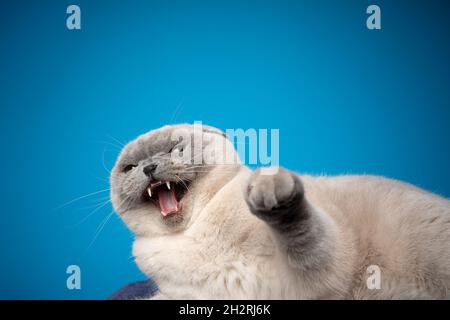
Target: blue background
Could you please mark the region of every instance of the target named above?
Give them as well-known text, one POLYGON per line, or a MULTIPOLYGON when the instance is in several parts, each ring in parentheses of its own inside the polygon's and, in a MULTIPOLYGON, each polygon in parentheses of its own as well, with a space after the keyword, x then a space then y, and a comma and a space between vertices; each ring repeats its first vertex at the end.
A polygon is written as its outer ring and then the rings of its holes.
POLYGON ((448 141, 450 130, 450 36, 449 6, 447 1, 166 1, 2 1, 0 8, 0 127, 1 133, 0 298, 53 299, 104 298, 126 283, 144 278, 131 258, 132 235, 115 214, 95 238, 97 227, 112 210, 109 204, 89 215, 109 194, 102 192, 61 207, 65 202, 108 187, 107 178, 118 152, 118 140, 125 142, 148 130, 170 123, 201 121, 222 128, 280 128, 280 165, 302 172, 335 174, 346 173, 370 173, 401 179, 446 196, 450 195, 450 157, 448 141), (69 31, 66 27, 66 7, 74 2, 82 8, 82 31, 69 31), (382 9, 382 31, 371 31, 366 28, 366 7, 375 2, 382 9), (82 272, 82 290, 66 289, 66 266, 78 264, 82 272))

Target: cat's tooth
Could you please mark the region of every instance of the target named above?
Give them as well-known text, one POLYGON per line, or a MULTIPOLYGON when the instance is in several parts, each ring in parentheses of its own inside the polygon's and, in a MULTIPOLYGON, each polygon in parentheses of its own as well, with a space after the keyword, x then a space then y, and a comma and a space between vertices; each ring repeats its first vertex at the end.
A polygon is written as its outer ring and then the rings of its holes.
POLYGON ((166 185, 169 190, 171 189, 170 184, 170 182, 168 181, 166 181, 166 185))
POLYGON ((150 186, 147 190, 148 192, 148 194, 151 198, 152 196, 151 187, 150 186))

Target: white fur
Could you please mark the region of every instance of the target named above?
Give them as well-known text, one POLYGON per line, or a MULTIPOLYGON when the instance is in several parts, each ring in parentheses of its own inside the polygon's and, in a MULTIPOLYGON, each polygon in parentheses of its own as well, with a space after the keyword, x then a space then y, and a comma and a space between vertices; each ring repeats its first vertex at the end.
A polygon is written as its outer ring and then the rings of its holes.
POLYGON ((251 172, 244 167, 235 177, 218 191, 201 210, 192 225, 183 232, 157 237, 137 237, 133 247, 133 254, 140 269, 156 280, 162 293, 169 299, 261 299, 370 298, 444 298, 449 296, 450 280, 450 222, 449 201, 404 184, 382 178, 369 176, 345 176, 333 178, 302 176, 307 197, 328 214, 340 227, 341 241, 337 250, 339 257, 335 263, 334 270, 308 283, 290 267, 285 258, 277 249, 267 226, 250 213, 240 191, 246 183, 251 172), (366 285, 366 268, 374 263, 382 269, 380 290, 369 290, 366 285), (429 222, 436 216, 434 223, 429 222))
POLYGON ((305 196, 325 222, 328 233, 334 241, 328 243, 335 255, 330 269, 311 274, 302 273, 278 246, 269 227, 250 212, 243 193, 253 172, 241 164, 235 171, 221 165, 214 169, 191 189, 184 202, 186 219, 177 228, 168 230, 160 220, 162 216, 146 212, 134 212, 122 214, 124 220, 136 234, 133 250, 133 254, 140 269, 156 281, 160 289, 157 299, 350 299, 450 298, 450 201, 407 184, 375 176, 360 176, 316 177, 304 175, 300 176, 304 186, 305 196), (381 289, 370 290, 366 284, 369 265, 378 265, 381 270, 381 289))

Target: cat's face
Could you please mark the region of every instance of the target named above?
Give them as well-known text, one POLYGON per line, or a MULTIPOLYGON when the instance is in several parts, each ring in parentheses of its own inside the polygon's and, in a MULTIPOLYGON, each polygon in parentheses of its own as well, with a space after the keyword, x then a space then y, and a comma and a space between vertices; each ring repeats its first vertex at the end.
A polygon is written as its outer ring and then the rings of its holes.
POLYGON ((138 235, 144 235, 153 236, 182 230, 187 224, 192 215, 193 203, 193 190, 203 187, 209 172, 218 165, 238 162, 237 154, 231 144, 220 130, 207 126, 185 125, 164 126, 141 136, 124 147, 111 173, 110 179, 111 187, 111 198, 114 208, 131 229, 138 235))

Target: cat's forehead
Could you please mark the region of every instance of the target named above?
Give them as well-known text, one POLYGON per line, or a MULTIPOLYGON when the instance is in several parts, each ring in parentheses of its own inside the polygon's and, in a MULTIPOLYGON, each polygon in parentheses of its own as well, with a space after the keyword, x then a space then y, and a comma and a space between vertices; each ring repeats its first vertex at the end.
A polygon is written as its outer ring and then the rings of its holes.
POLYGON ((169 125, 148 132, 138 137, 133 141, 126 145, 121 154, 121 158, 140 158, 162 152, 167 152, 176 144, 181 141, 185 141, 192 135, 208 133, 224 135, 222 131, 214 127, 203 125, 178 124, 180 125, 169 125))
POLYGON ((141 135, 126 145, 122 152, 121 158, 138 158, 162 152, 166 152, 175 144, 180 141, 180 137, 188 136, 194 133, 193 126, 191 125, 173 125, 171 126, 166 126, 153 130, 141 135))
MULTIPOLYGON (((122 157, 135 157, 143 155, 148 155, 159 152, 164 151, 167 147, 175 142, 173 136, 175 129, 171 126, 166 126, 158 129, 153 130, 138 137, 134 140, 127 144, 122 152, 122 157)), ((189 128, 181 129, 186 133, 188 133, 189 128)))

